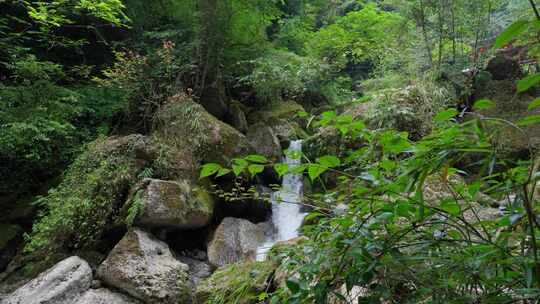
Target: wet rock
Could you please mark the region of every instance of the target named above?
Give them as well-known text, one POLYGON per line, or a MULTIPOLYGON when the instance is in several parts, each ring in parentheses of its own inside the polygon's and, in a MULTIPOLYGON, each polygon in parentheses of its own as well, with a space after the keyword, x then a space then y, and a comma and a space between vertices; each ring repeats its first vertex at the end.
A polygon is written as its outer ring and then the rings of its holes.
POLYGON ((183 180, 175 182, 152 179, 147 179, 143 182, 147 185, 142 195, 142 200, 144 203, 144 210, 137 222, 138 225, 151 228, 160 227, 164 227, 182 229, 196 229, 206 226, 212 218, 214 207, 214 202, 212 196, 201 188, 193 186, 189 181, 183 180))
POLYGON ((79 298, 74 304, 141 304, 141 302, 137 300, 122 294, 114 292, 104 288, 98 289, 90 289, 79 298))
POLYGON ((208 259, 211 264, 218 267, 244 260, 255 260, 258 246, 265 241, 265 232, 263 227, 254 224, 244 219, 232 218, 225 218, 217 228, 208 246, 208 259))
POLYGON ((87 262, 75 256, 73 256, 62 261, 50 269, 42 273, 36 278, 26 284, 8 296, 0 302, 2 304, 71 304, 90 288, 92 281, 92 271, 87 262))
POLYGON ((179 259, 181 262, 189 266, 189 272, 188 270, 190 280, 193 286, 197 286, 201 281, 211 276, 214 268, 207 262, 192 258, 183 256, 180 256, 179 259))
POLYGON ((105 283, 147 303, 191 303, 191 294, 187 272, 189 267, 175 259, 167 245, 141 229, 135 228, 127 233, 123 239, 119 242, 99 268, 97 273, 99 278, 105 283))
POLYGON ((247 136, 249 141, 254 148, 256 153, 264 156, 273 161, 279 161, 282 155, 282 148, 279 140, 274 132, 270 127, 263 123, 258 123, 250 126, 247 136))

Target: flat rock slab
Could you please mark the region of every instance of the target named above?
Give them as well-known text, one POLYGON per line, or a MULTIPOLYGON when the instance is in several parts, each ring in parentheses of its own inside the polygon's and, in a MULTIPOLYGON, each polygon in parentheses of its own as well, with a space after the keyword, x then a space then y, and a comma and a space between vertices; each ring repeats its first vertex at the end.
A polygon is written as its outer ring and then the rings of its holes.
POLYGON ((210 263, 215 266, 219 267, 245 260, 255 260, 258 246, 265 241, 265 232, 263 226, 254 224, 249 221, 242 219, 229 217, 223 220, 216 230, 208 246, 208 258, 210 263))
POLYGON ((162 303, 166 304, 191 303, 191 294, 188 273, 189 267, 174 258, 167 244, 158 240, 152 235, 143 230, 136 228, 129 231, 111 252, 107 258, 99 267, 97 272, 98 276, 105 284, 116 288, 146 303, 162 303))
POLYGON ((93 289, 89 290, 73 304, 141 304, 141 302, 122 294, 111 291, 105 288, 98 289, 93 289))
POLYGON ((0 302, 2 304, 71 304, 90 288, 92 280, 92 271, 87 262, 75 256, 73 256, 60 262, 11 294, 0 302))

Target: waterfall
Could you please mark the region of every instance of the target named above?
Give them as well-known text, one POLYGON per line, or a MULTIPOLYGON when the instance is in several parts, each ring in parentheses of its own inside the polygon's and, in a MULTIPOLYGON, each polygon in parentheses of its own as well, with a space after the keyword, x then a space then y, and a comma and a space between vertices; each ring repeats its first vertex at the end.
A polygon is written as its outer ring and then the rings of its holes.
MULTIPOLYGON (((302 174, 292 173, 286 173, 283 177, 282 186, 280 190, 273 193, 271 198, 272 202, 272 223, 274 234, 265 243, 258 248, 257 255, 257 260, 261 261, 265 259, 268 251, 276 242, 288 240, 298 236, 298 231, 306 214, 301 212, 302 205, 301 204, 303 188, 303 178, 302 174)), ((301 164, 302 140, 291 141, 288 151, 285 158, 285 163, 289 165, 289 169, 301 164)))

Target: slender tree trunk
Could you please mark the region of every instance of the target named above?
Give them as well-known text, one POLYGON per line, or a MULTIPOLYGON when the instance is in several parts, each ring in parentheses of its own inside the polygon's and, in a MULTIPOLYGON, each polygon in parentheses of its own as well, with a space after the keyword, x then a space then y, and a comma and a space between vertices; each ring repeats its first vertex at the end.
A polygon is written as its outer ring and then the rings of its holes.
POLYGON ((456 60, 456 35, 455 16, 455 0, 451 0, 451 25, 452 45, 452 63, 455 64, 456 60))
POLYGON ((425 9, 424 0, 420 0, 419 22, 421 28, 425 46, 429 67, 432 68, 433 66, 433 62, 431 46, 427 30, 426 17, 426 13, 425 9))
POLYGON ((438 67, 439 71, 442 65, 444 37, 444 33, 443 14, 443 9, 444 5, 443 0, 439 0, 438 17, 438 30, 439 34, 438 49, 438 67))

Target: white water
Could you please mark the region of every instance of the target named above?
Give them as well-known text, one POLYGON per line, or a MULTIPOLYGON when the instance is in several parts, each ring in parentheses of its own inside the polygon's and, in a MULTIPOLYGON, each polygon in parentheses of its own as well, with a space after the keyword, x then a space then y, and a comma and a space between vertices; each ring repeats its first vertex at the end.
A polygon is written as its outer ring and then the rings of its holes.
MULTIPOLYGON (((272 223, 274 230, 274 234, 262 245, 258 248, 257 255, 257 260, 261 261, 265 260, 267 253, 276 242, 292 239, 298 236, 298 231, 306 214, 301 212, 301 202, 303 190, 303 178, 302 174, 290 173, 286 173, 283 178, 281 190, 277 191, 272 194, 272 223)), ((301 164, 302 140, 291 141, 285 160, 290 169, 301 164)))

